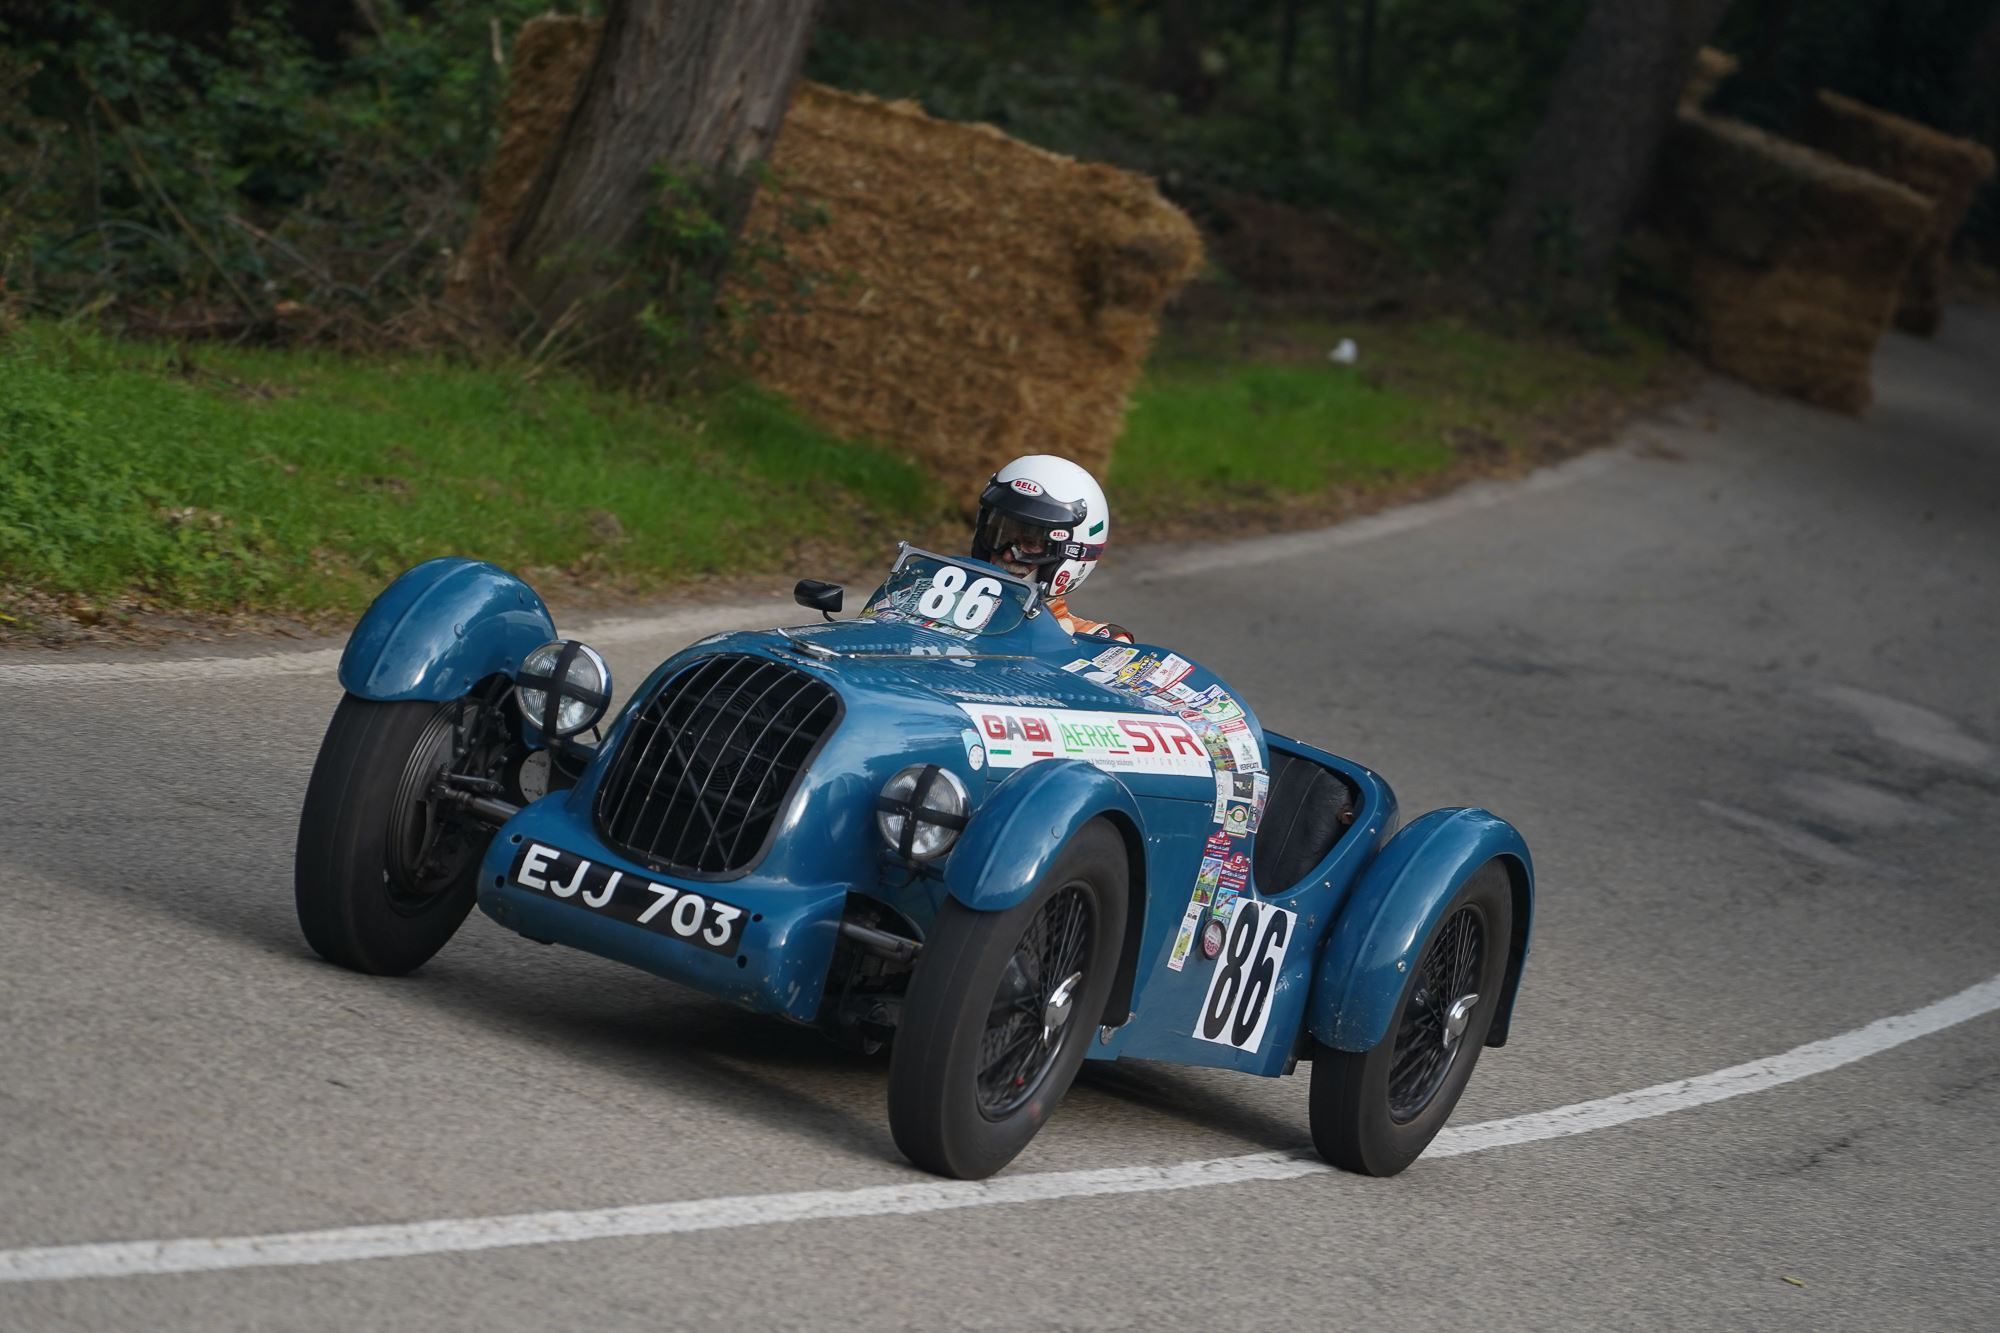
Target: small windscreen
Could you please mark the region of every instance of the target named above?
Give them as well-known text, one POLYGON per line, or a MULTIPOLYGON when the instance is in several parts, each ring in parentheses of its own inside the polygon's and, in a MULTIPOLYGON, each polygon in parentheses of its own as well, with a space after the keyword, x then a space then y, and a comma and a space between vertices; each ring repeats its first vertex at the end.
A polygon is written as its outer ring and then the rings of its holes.
POLYGON ((1031 588, 1023 582, 1001 578, 976 566, 961 565, 941 557, 913 552, 897 567, 860 615, 881 623, 907 623, 963 639, 1007 633, 1022 623, 1030 604, 1031 588))

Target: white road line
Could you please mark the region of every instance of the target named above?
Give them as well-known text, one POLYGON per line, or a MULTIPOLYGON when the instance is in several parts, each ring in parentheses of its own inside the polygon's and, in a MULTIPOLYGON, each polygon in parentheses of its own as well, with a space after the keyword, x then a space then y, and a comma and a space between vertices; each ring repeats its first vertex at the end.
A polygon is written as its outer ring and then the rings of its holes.
MULTIPOLYGON (((1210 570, 1252 566, 1360 544, 1421 527, 1516 496, 1560 487, 1596 474, 1632 457, 1636 447, 1625 443, 1535 471, 1518 480, 1473 482, 1448 495, 1320 529, 1208 545, 1148 559, 1144 569, 1109 571, 1097 581, 1100 588, 1112 588, 1125 579, 1142 585, 1210 570)), ((224 656, 104 662, 45 661, 0 664, 0 685, 90 685, 233 680, 271 676, 332 674, 338 666, 341 648, 234 657, 224 656)), ((759 602, 693 607, 649 617, 596 622, 568 632, 599 647, 679 635, 690 639, 725 629, 766 627, 788 614, 792 603, 774 598, 759 602)))
MULTIPOLYGON (((108 662, 44 662, 0 664, 0 685, 89 685, 232 680, 293 675, 332 675, 336 670, 344 649, 334 648, 237 657, 223 656, 108 662)), ((777 601, 708 606, 667 613, 657 617, 596 622, 568 632, 597 646, 604 647, 679 634, 690 639, 725 629, 771 624, 777 601)))
POLYGON ((1196 547, 1181 554, 1149 560, 1143 569, 1125 576, 1140 584, 1167 581, 1217 569, 1233 569, 1320 554, 1405 532, 1523 495, 1558 489, 1594 476, 1634 458, 1640 446, 1627 443, 1585 454, 1532 472, 1518 479, 1474 481, 1435 499, 1419 501, 1324 528, 1196 547))
MULTIPOLYGON (((1008 1176, 986 1182, 933 1181, 852 1189, 710 1198, 630 1207, 431 1221, 240 1237, 84 1244, 0 1251, 0 1282, 38 1282, 318 1264, 640 1236, 656 1236, 798 1222, 895 1215, 1298 1178, 1332 1170, 1315 1159, 1289 1153, 1265 1153, 1172 1164, 1008 1176)), ((1426 1153, 1427 1160, 1588 1133, 1765 1090, 1830 1070, 2000 1009, 2000 975, 1938 1002, 1764 1059, 1697 1076, 1560 1108, 1445 1130, 1426 1153)))

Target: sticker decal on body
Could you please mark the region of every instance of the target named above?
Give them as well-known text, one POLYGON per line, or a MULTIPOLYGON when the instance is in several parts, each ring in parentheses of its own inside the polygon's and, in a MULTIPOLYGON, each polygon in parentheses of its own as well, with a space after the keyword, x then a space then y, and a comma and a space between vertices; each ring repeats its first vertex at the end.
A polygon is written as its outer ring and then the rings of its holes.
POLYGON ((1045 759, 1077 758, 1107 771, 1152 773, 1213 779, 1210 756, 1188 724, 1177 718, 1147 714, 959 703, 985 742, 987 765, 996 770, 1018 769, 1045 759))
POLYGON ((1254 1054, 1261 1047, 1278 978, 1296 923, 1296 913, 1248 898, 1239 898, 1234 908, 1226 942, 1214 970, 1192 1035, 1198 1039, 1229 1046, 1254 1054))

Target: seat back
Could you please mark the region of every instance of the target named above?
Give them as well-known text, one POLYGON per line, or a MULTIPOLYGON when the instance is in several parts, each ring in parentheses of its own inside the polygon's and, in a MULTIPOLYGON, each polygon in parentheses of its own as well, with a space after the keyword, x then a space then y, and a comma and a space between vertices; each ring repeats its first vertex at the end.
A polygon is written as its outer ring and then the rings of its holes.
POLYGON ((1287 892, 1326 857, 1354 817, 1355 793, 1344 779, 1313 761, 1273 749, 1274 769, 1265 807, 1256 835, 1252 869, 1257 892, 1267 897, 1287 892))

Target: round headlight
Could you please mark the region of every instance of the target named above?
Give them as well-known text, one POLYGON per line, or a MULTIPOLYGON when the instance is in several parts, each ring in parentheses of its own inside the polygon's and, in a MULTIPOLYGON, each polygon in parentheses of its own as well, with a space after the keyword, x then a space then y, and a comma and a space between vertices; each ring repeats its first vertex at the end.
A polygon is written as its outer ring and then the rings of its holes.
POLYGON ((969 799, 963 783, 953 772, 936 765, 915 765, 900 770, 887 782, 876 802, 878 827, 890 847, 906 860, 932 860, 947 853, 966 824, 969 799))
POLYGON ((575 640, 557 640, 533 650, 524 660, 516 678, 516 696, 525 718, 551 738, 570 737, 591 727, 603 716, 610 701, 611 674, 601 654, 575 640))

